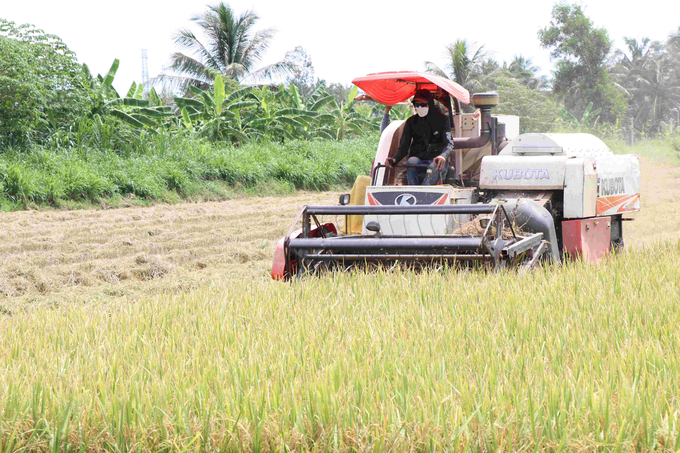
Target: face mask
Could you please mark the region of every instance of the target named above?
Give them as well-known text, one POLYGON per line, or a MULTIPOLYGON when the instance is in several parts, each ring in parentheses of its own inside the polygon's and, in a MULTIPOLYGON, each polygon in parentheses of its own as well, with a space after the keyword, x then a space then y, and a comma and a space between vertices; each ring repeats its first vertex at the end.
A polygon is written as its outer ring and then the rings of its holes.
POLYGON ((429 110, 429 107, 416 107, 415 110, 419 117, 423 117, 427 115, 429 110))

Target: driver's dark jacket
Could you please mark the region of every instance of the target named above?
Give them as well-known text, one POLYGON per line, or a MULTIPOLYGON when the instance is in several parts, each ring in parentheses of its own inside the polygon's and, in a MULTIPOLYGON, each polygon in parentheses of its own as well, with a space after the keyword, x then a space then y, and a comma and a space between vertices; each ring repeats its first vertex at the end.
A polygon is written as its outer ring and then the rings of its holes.
POLYGON ((403 132, 397 152, 394 156, 395 162, 400 162, 406 155, 418 157, 423 160, 431 160, 438 156, 448 159, 453 147, 451 136, 451 128, 448 116, 437 113, 432 105, 427 116, 421 117, 414 115, 407 119, 405 123, 403 132))

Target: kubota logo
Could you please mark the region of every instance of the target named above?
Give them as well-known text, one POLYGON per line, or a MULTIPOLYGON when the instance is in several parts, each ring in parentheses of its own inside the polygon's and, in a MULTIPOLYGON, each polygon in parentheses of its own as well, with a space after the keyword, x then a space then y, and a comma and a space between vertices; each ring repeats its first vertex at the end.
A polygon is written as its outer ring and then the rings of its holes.
POLYGON ((395 200, 395 205, 415 205, 416 203, 416 199, 414 195, 410 194, 400 194, 395 200))
POLYGON ((546 179, 550 179, 550 175, 547 169, 493 169, 493 180, 519 180, 523 179, 528 180, 532 179, 537 180, 546 179))

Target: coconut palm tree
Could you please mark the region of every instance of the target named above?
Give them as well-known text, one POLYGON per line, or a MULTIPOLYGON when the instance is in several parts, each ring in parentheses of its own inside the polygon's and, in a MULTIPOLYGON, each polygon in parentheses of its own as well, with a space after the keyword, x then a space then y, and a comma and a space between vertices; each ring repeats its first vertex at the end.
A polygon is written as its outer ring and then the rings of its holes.
POLYGON ((673 108, 680 104, 680 81, 673 70, 672 62, 667 55, 660 55, 648 62, 641 71, 635 71, 633 92, 634 97, 641 100, 636 117, 650 122, 649 127, 651 132, 657 132, 661 127, 661 120, 669 114, 673 108))
POLYGON ((475 49, 475 43, 469 43, 467 40, 459 39, 452 44, 446 45, 446 62, 443 69, 434 63, 429 61, 425 62, 426 70, 441 76, 452 80, 472 91, 476 89, 479 84, 479 79, 483 62, 488 58, 484 50, 484 45, 480 46, 475 49))
POLYGON ((629 98, 628 114, 633 118, 637 128, 646 132, 656 133, 662 126, 661 121, 668 116, 674 107, 680 103, 680 82, 674 68, 674 62, 672 48, 673 42, 670 38, 668 44, 670 51, 664 51, 661 43, 645 38, 638 40, 624 37, 627 49, 616 51, 617 64, 613 70, 618 82, 618 86, 624 89, 629 98))
POLYGON ((212 86, 215 76, 220 75, 240 82, 247 81, 254 82, 268 79, 274 76, 287 74, 292 69, 292 63, 285 60, 263 67, 257 67, 275 34, 275 29, 268 28, 257 31, 253 28, 260 17, 251 10, 238 15, 227 3, 221 2, 215 6, 211 6, 203 13, 190 19, 199 26, 205 38, 200 38, 192 30, 186 29, 179 30, 174 37, 174 42, 182 49, 171 56, 171 63, 168 69, 175 74, 164 74, 154 79, 153 84, 169 85, 186 91, 191 85, 205 90, 212 86))
POLYGON ((540 68, 534 65, 531 58, 527 58, 521 55, 516 55, 512 61, 508 66, 508 70, 513 77, 519 79, 523 85, 533 89, 542 89, 547 87, 548 81, 546 76, 536 76, 540 68))

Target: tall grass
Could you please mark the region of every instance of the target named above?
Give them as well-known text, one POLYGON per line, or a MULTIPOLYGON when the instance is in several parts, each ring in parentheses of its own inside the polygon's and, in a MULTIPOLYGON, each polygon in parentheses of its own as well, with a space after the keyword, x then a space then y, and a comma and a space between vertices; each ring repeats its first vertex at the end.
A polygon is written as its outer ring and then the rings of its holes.
POLYGON ((293 141, 282 144, 268 143, 253 143, 238 147, 225 147, 188 137, 160 135, 149 139, 139 146, 140 151, 118 151, 106 148, 73 147, 69 148, 47 148, 35 146, 27 151, 7 150, 0 154, 0 199, 8 201, 59 204, 60 200, 95 200, 116 195, 131 195, 151 200, 160 199, 169 191, 184 196, 209 185, 210 181, 220 181, 234 187, 248 188, 269 181, 276 181, 298 189, 323 190, 340 185, 350 185, 358 175, 369 171, 377 143, 376 137, 355 140, 335 141, 293 141))
POLYGON ((617 154, 636 154, 649 159, 664 161, 676 166, 680 166, 680 137, 671 137, 664 139, 651 139, 635 142, 633 146, 623 141, 615 140, 605 140, 608 146, 617 154))
POLYGON ((37 311, 0 318, 0 450, 220 451, 677 451, 680 447, 680 303, 680 242, 617 255, 601 265, 572 264, 524 274, 433 271, 416 274, 400 271, 334 275, 283 284, 274 282, 236 283, 186 295, 168 295, 119 306, 94 305, 37 311))

